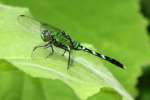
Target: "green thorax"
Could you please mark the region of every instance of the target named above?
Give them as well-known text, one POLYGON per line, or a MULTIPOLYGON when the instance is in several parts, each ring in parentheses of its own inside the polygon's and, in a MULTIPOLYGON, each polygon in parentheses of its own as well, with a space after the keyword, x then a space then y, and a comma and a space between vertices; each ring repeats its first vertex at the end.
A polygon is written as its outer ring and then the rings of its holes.
POLYGON ((68 46, 72 48, 73 49, 79 49, 80 47, 80 43, 70 38, 71 37, 67 34, 65 34, 61 32, 54 32, 52 33, 53 37, 57 43, 60 43, 65 46, 68 47, 68 46), (68 37, 69 37, 69 38, 68 39, 68 37))
POLYGON ((65 46, 69 46, 70 45, 70 41, 61 33, 63 32, 53 32, 53 38, 54 38, 56 42, 63 44, 65 46))

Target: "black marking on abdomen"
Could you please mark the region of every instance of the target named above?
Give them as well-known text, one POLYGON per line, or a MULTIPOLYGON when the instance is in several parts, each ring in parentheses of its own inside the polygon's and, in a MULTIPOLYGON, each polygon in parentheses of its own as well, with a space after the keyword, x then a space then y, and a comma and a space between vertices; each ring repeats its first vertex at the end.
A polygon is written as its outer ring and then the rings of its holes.
POLYGON ((91 50, 82 46, 81 45, 81 50, 85 51, 91 54, 101 58, 102 59, 103 59, 121 68, 124 68, 123 64, 122 64, 118 61, 114 59, 107 56, 101 54, 97 52, 91 50))

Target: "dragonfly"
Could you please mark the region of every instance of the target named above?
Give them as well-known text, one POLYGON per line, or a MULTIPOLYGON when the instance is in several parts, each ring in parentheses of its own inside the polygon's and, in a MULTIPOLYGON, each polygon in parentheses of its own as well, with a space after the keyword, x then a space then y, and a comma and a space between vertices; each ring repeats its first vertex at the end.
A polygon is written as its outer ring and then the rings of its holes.
POLYGON ((38 45, 33 48, 33 52, 38 48, 51 48, 51 52, 48 56, 52 55, 54 53, 54 49, 53 46, 63 49, 64 51, 63 55, 67 52, 69 53, 67 71, 70 67, 71 61, 70 62, 72 52, 73 50, 80 51, 84 51, 100 58, 117 66, 118 67, 123 69, 124 67, 124 65, 117 60, 114 60, 116 59, 104 55, 100 53, 83 46, 81 43, 71 38, 71 36, 64 31, 58 28, 51 25, 47 24, 35 19, 35 18, 25 15, 19 15, 18 18, 19 23, 20 23, 29 30, 33 32, 40 33, 41 39, 46 43, 43 45, 38 45))

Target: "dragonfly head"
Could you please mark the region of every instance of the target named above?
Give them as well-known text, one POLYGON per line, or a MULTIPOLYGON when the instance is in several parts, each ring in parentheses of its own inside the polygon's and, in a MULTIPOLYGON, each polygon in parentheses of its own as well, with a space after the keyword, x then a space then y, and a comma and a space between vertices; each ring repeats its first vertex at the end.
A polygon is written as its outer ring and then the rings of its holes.
POLYGON ((44 42, 47 42, 51 40, 51 33, 47 30, 43 30, 41 34, 41 37, 44 42))

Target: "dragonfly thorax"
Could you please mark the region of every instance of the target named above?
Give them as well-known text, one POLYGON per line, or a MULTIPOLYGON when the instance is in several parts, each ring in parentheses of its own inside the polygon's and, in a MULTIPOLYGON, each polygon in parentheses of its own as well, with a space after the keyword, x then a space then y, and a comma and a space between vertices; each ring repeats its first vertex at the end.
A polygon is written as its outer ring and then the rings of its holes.
POLYGON ((51 32, 47 31, 49 30, 44 30, 43 32, 42 30, 41 36, 42 40, 46 42, 51 41, 51 32))

